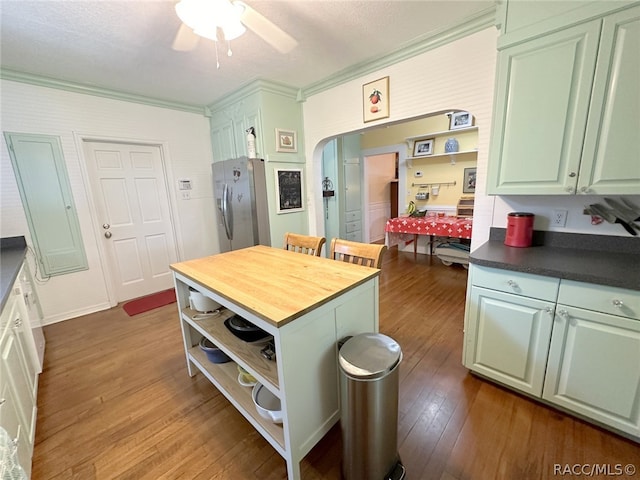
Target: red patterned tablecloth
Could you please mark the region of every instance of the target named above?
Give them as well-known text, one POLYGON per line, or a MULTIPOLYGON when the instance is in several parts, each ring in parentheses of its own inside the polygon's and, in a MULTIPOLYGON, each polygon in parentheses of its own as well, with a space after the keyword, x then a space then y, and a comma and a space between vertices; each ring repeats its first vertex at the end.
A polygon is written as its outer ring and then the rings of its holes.
POLYGON ((386 237, 386 245, 389 247, 396 245, 402 240, 407 244, 416 240, 416 235, 440 236, 470 239, 472 234, 472 218, 446 217, 399 217, 388 220, 385 227, 386 237))

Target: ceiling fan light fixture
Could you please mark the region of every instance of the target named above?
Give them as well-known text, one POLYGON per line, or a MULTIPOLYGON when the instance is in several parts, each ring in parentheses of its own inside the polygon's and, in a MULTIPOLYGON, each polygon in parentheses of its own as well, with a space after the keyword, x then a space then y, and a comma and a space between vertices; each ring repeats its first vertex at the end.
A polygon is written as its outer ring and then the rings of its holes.
POLYGON ((221 28, 224 32, 225 40, 230 40, 238 37, 244 33, 246 29, 239 20, 242 13, 242 7, 233 5, 227 0, 182 0, 175 5, 176 12, 181 21, 191 28, 197 35, 214 40, 218 40, 217 33, 217 27, 221 28))

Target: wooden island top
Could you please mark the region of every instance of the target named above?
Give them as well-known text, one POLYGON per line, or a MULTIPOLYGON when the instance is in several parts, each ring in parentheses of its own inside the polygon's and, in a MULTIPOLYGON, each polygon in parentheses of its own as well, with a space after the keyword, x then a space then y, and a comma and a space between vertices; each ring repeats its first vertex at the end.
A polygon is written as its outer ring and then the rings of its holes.
POLYGON ((306 255, 266 246, 256 246, 174 264, 170 266, 173 271, 197 283, 221 296, 238 304, 276 327, 280 327, 380 274, 380 269, 359 266, 322 257, 306 255))

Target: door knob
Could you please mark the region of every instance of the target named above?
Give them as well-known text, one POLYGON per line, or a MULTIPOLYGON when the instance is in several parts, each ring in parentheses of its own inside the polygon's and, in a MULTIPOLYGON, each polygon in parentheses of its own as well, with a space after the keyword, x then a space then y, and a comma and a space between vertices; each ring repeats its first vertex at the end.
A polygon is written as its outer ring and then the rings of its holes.
POLYGON ((104 237, 108 239, 112 237, 112 233, 108 231, 106 233, 105 231, 104 237))
POLYGON ((101 227, 106 230, 110 228, 110 224, 106 223, 101 227))

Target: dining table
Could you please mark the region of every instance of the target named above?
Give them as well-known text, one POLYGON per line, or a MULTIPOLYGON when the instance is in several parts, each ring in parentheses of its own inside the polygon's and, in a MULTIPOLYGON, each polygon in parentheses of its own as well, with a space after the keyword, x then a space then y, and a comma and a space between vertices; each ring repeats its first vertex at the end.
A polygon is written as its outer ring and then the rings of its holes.
POLYGON ((441 237, 467 239, 471 239, 473 222, 471 217, 465 217, 429 215, 421 217, 404 216, 388 219, 385 226, 385 245, 389 248, 404 242, 405 246, 413 242, 414 250, 415 255, 417 252, 418 236, 423 235, 429 237, 429 242, 430 254, 433 254, 433 248, 435 237, 441 237))

